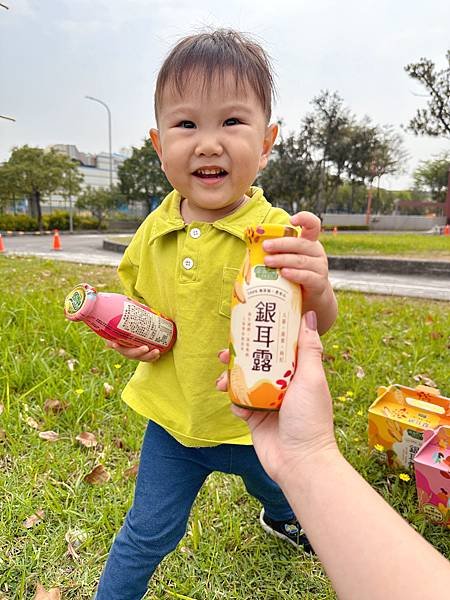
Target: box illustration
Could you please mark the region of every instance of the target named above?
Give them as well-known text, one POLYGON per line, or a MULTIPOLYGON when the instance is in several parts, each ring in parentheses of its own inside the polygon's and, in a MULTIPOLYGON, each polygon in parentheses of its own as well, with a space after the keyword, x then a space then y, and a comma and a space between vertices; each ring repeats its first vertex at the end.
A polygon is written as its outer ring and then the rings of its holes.
POLYGON ((368 421, 369 446, 385 453, 389 465, 398 468, 412 469, 414 457, 422 444, 424 431, 429 429, 433 430, 442 425, 450 426, 450 399, 442 396, 437 389, 421 385, 414 388, 394 384, 387 387, 379 387, 376 399, 369 408, 368 421))
POLYGON ((450 529, 450 426, 441 426, 434 432, 427 431, 424 435, 424 443, 415 456, 414 463, 419 504, 422 511, 432 522, 446 526, 450 529))

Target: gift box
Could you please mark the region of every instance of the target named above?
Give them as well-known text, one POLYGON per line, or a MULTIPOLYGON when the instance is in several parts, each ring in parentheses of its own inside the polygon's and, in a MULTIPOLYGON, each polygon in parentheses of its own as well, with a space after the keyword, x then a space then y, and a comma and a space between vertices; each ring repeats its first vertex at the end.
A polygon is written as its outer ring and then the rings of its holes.
POLYGON ((379 387, 376 399, 369 408, 368 423, 369 446, 376 449, 380 453, 384 453, 389 465, 397 468, 412 469, 414 457, 422 444, 424 431, 433 430, 442 425, 450 426, 450 399, 440 395, 439 390, 426 386, 420 385, 414 388, 394 384, 387 387, 379 387))
POLYGON ((437 430, 425 432, 423 444, 414 458, 414 463, 417 492, 421 511, 433 522, 450 528, 450 426, 441 426, 437 430))

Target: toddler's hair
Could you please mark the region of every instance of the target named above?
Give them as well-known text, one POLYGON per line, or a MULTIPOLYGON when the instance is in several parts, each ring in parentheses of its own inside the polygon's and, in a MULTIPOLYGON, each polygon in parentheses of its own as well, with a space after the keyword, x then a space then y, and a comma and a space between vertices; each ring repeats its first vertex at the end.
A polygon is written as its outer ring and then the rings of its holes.
POLYGON ((155 115, 158 120, 158 109, 161 105, 163 95, 168 86, 172 87, 173 91, 181 95, 187 85, 192 81, 205 92, 213 81, 222 86, 225 75, 231 74, 235 80, 237 89, 245 89, 245 84, 250 85, 260 102, 268 123, 270 119, 272 98, 275 94, 274 78, 269 57, 260 45, 242 33, 229 29, 218 29, 218 30, 191 35, 180 40, 171 51, 165 60, 158 74, 155 93, 155 115))

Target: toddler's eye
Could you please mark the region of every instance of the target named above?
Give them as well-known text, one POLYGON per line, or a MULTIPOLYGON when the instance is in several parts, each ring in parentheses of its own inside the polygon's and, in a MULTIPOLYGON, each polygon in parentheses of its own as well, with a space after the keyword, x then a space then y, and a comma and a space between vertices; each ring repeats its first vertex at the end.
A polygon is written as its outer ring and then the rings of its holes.
POLYGON ((189 129, 192 129, 196 127, 194 123, 192 121, 184 120, 185 121, 181 121, 178 125, 178 127, 189 129))
POLYGON ((224 125, 228 126, 237 125, 235 124, 240 124, 241 122, 239 119, 235 118, 230 118, 224 121, 224 125))

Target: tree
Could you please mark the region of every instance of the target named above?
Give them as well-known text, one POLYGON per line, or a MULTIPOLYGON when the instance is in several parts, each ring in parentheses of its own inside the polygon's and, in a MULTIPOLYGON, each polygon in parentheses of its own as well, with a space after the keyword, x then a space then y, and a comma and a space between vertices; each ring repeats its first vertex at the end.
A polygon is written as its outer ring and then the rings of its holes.
POLYGON ((408 128, 417 135, 427 135, 436 137, 441 136, 450 137, 450 50, 448 50, 446 56, 448 66, 440 71, 437 70, 434 63, 430 60, 422 57, 417 63, 412 63, 406 66, 405 70, 411 78, 420 82, 426 89, 429 95, 428 97, 427 108, 417 110, 416 116, 409 121, 408 128))
POLYGON ((76 207, 80 209, 89 210, 98 220, 98 226, 100 227, 105 217, 109 211, 116 209, 123 203, 124 197, 117 186, 110 189, 99 188, 95 189, 89 186, 78 198, 76 202, 76 207))
POLYGON ((310 183, 314 164, 312 160, 307 147, 301 137, 290 134, 286 139, 280 138, 280 140, 274 147, 268 164, 258 177, 257 183, 261 186, 272 203, 283 208, 290 213, 303 209, 311 209, 312 207, 308 201, 310 183))
POLYGON ((24 196, 28 197, 31 216, 37 218, 39 229, 42 230, 42 223, 41 200, 43 196, 56 192, 65 193, 68 185, 72 193, 79 192, 82 176, 78 173, 76 163, 72 162, 69 157, 52 149, 48 151, 40 148, 26 146, 14 148, 8 161, 0 167, 0 179, 4 173, 7 177, 9 194, 12 197, 24 196))
POLYGON ((172 189, 161 168, 158 156, 152 145, 150 140, 145 140, 144 145, 140 148, 133 147, 131 157, 125 160, 123 164, 118 168, 118 174, 120 181, 120 189, 128 201, 144 201, 147 205, 149 213, 154 206, 155 199, 160 202, 165 195, 172 189))
POLYGON ((446 153, 432 160, 422 161, 414 172, 414 180, 416 187, 420 190, 426 190, 430 192, 433 200, 440 202, 444 202, 446 198, 448 182, 448 174, 450 167, 450 154, 446 153))

